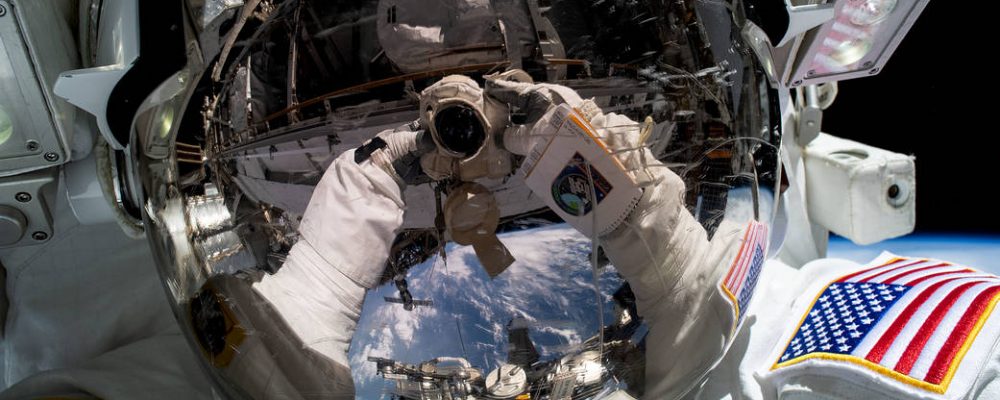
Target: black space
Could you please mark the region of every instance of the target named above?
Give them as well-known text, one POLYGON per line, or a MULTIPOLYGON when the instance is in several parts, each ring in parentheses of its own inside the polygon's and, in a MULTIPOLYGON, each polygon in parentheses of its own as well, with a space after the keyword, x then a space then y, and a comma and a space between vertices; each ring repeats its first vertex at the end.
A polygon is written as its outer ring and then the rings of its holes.
POLYGON ((951 232, 1000 233, 1000 188, 996 183, 1000 170, 1000 129, 995 125, 1000 118, 995 81, 998 73, 996 31, 1000 19, 992 2, 959 3, 939 0, 932 0, 879 76, 841 82, 838 100, 824 113, 823 130, 831 134, 901 153, 915 155, 917 164, 917 232, 951 232))

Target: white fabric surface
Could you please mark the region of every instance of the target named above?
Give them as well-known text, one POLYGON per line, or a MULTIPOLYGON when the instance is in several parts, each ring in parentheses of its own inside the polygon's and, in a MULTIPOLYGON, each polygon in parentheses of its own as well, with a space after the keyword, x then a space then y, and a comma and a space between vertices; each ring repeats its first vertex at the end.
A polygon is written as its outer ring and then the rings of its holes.
POLYGON ((506 61, 500 48, 505 42, 499 26, 499 18, 488 0, 381 0, 378 5, 376 18, 379 42, 390 60, 405 73, 464 65, 506 61))
POLYGON ((830 135, 823 133, 807 145, 803 159, 808 175, 806 181, 810 220, 860 245, 870 244, 907 234, 914 230, 916 215, 916 182, 914 158, 830 135), (886 195, 893 184, 898 189, 897 200, 888 200, 886 195))
POLYGON ((771 370, 800 321, 820 291, 833 280, 869 266, 878 265, 895 256, 888 253, 884 254, 864 266, 852 261, 831 258, 816 260, 796 269, 775 260, 769 261, 763 270, 757 294, 749 309, 748 320, 737 336, 732 347, 718 367, 711 373, 703 386, 688 397, 703 399, 771 399, 775 398, 868 399, 898 398, 953 399, 993 399, 1000 395, 1000 354, 997 350, 997 330, 1000 318, 993 314, 968 354, 975 354, 964 359, 947 392, 940 395, 905 385, 867 369, 851 369, 825 362, 813 362, 780 369, 776 372, 771 370))
POLYGON ((0 258, 7 269, 7 293, 10 303, 0 350, 3 360, 0 387, 5 389, 0 398, 23 398, 31 396, 87 394, 107 399, 124 398, 211 398, 211 389, 197 362, 195 353, 181 333, 167 302, 167 297, 145 239, 128 239, 116 224, 78 226, 67 204, 58 204, 54 219, 56 226, 52 239, 45 244, 0 251, 0 258))
POLYGON ((354 162, 354 150, 343 153, 330 165, 313 194, 300 226, 301 239, 293 247, 284 265, 273 275, 263 277, 253 288, 270 303, 305 345, 344 366, 348 365, 346 356, 360 313, 366 289, 374 287, 382 273, 390 246, 402 222, 404 208, 400 187, 389 174, 370 160, 359 164, 354 162))

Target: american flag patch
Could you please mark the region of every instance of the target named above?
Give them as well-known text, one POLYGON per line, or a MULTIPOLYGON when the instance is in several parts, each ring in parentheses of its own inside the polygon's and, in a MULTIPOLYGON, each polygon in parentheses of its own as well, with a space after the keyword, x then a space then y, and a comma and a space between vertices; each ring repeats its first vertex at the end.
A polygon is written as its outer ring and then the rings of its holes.
POLYGON ((772 369, 777 369, 815 358, 853 363, 912 386, 938 393, 946 391, 961 362, 991 313, 1000 295, 1000 278, 950 263, 923 259, 893 258, 886 263, 845 276, 827 285, 812 304, 772 369))
POLYGON ((754 292, 765 259, 768 234, 767 226, 754 220, 749 225, 744 234, 741 247, 729 271, 720 284, 720 288, 733 305, 736 317, 736 323, 734 328, 739 326, 754 292))

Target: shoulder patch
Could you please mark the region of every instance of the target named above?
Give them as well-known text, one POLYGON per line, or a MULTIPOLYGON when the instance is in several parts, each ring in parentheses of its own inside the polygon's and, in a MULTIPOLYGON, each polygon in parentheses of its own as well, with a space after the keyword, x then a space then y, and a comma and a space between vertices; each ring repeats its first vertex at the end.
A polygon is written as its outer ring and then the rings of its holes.
POLYGON ((964 359, 970 358, 962 379, 971 383, 988 354, 991 350, 997 331, 995 322, 981 340, 986 351, 970 352, 1000 298, 1000 278, 968 268, 941 261, 897 257, 880 264, 839 278, 828 284, 815 298, 771 369, 775 372, 815 360, 824 368, 855 367, 889 378, 913 389, 944 394, 955 379, 964 359))
POLYGON ((742 239, 742 243, 739 251, 729 270, 720 283, 720 289, 733 306, 735 317, 734 330, 739 327, 749 303, 752 298, 766 256, 768 239, 768 228, 760 222, 752 221, 748 226, 742 239))

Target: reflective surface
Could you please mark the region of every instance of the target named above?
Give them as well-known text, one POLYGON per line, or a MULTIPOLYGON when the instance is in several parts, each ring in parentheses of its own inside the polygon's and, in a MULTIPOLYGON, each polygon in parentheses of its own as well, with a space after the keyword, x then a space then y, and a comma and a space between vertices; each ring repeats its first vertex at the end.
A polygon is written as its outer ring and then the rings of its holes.
MULTIPOLYGON (((753 232, 767 254, 767 228, 772 224, 780 175, 777 99, 752 51, 739 40, 743 15, 732 15, 727 5, 692 1, 597 3, 558 0, 543 8, 534 1, 450 1, 440 13, 413 1, 379 1, 361 5, 289 1, 263 5, 261 17, 245 26, 218 83, 202 72, 214 66, 190 63, 189 97, 186 111, 136 133, 147 140, 140 167, 147 199, 147 225, 165 282, 176 303, 176 312, 223 393, 254 398, 379 397, 385 393, 406 398, 514 397, 529 392, 532 398, 599 398, 621 389, 636 397, 655 384, 646 382, 646 339, 666 342, 643 316, 645 285, 627 280, 639 266, 616 266, 611 260, 628 260, 611 237, 588 237, 567 224, 524 184, 523 157, 504 139, 519 129, 530 129, 534 102, 520 107, 477 94, 486 143, 458 143, 448 149, 477 159, 454 159, 457 172, 445 178, 424 175, 401 182, 403 207, 367 214, 378 202, 378 188, 332 193, 335 202, 317 203, 336 183, 387 171, 365 170, 357 149, 378 134, 427 130, 420 117, 421 93, 448 75, 465 75, 480 89, 490 74, 522 68, 533 82, 555 84, 597 104, 599 116, 620 115, 590 122, 646 195, 624 219, 624 227, 657 207, 652 193, 680 201, 687 219, 693 221, 690 247, 701 237, 708 251, 684 265, 724 274, 753 232), (514 261, 499 273, 484 264, 482 249, 456 244, 445 222, 447 203, 472 181, 488 190, 499 218, 483 236, 495 233, 514 261), (398 210, 402 218, 380 247, 369 245, 370 230, 398 210), (168 157, 152 154, 164 132, 177 132, 168 157), (377 260, 360 266, 346 264, 356 259, 377 260), (356 274, 375 277, 370 285, 356 274)), ((632 257, 662 258, 657 236, 651 235, 648 250, 632 257)), ((708 364, 725 350, 713 347, 708 364)), ((738 302, 749 301, 753 282, 738 302)), ((735 329, 743 316, 737 311, 731 322, 735 329)), ((713 275, 713 297, 722 277, 713 275)))
POLYGON ((6 142, 10 137, 13 131, 13 123, 11 119, 2 105, 0 105, 0 145, 6 142))
POLYGON ((453 106, 441 110, 435 117, 434 124, 439 136, 437 139, 441 146, 448 150, 459 154, 463 158, 473 155, 479 150, 485 140, 484 127, 475 115, 475 111, 463 106, 453 106))
POLYGON ((857 25, 864 26, 876 24, 886 19, 895 8, 897 0, 866 0, 853 7, 848 12, 852 14, 850 21, 857 25))
POLYGON ((897 7, 897 0, 866 0, 862 1, 844 1, 835 3, 835 18, 820 29, 814 37, 815 42, 806 54, 809 78, 860 70, 865 70, 872 75, 878 72, 879 64, 891 53, 898 41, 894 36, 905 33, 907 19, 916 17, 922 7, 916 2, 906 2, 897 7))

